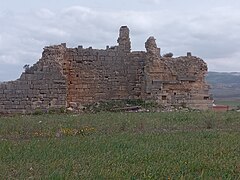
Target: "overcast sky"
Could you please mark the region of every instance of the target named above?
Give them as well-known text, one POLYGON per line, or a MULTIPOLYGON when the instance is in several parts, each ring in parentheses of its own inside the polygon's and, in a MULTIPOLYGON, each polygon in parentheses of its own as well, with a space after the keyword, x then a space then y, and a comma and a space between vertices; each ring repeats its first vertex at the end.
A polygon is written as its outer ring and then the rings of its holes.
POLYGON ((68 47, 75 47, 82 44, 85 47, 104 48, 108 45, 117 45, 117 40, 119 27, 126 24, 130 29, 130 33, 132 45, 132 50, 144 50, 144 43, 149 36, 153 36, 157 39, 157 43, 161 50, 162 54, 171 52, 176 56, 185 55, 189 50, 194 55, 199 56, 207 62, 210 71, 240 71, 240 0, 203 0, 199 1, 191 0, 120 0, 118 1, 108 0, 41 0, 37 1, 33 0, 0 0, 0 81, 13 80, 19 77, 25 64, 35 64, 40 57, 44 46, 66 42, 68 47))

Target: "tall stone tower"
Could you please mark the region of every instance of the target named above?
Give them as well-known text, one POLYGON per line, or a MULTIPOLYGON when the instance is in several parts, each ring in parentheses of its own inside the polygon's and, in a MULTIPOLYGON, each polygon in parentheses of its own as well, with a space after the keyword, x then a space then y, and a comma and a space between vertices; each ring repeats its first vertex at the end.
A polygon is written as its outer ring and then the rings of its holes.
POLYGON ((131 44, 129 36, 129 28, 126 26, 121 26, 119 33, 119 37, 117 41, 119 44, 119 49, 122 50, 126 52, 130 52, 131 50, 131 44))

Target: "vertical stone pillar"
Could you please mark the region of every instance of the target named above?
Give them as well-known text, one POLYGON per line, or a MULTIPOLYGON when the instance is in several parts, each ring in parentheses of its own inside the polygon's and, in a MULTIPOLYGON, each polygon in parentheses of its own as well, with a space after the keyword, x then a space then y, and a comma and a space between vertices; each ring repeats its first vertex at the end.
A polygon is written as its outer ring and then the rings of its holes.
POLYGON ((131 50, 131 44, 129 36, 129 28, 126 26, 121 26, 119 33, 119 37, 117 41, 119 44, 119 49, 122 50, 126 52, 130 52, 131 50))
POLYGON ((145 46, 148 56, 151 56, 160 57, 160 48, 158 48, 154 37, 152 36, 150 37, 149 37, 145 43, 145 46))
POLYGON ((187 57, 191 57, 192 56, 191 52, 187 52, 187 57))

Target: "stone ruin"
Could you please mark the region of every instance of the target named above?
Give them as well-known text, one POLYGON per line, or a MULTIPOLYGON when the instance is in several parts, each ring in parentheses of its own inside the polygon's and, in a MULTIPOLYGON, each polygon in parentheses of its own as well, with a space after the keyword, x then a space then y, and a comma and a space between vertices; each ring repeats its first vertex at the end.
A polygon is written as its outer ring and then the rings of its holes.
POLYGON ((67 48, 65 42, 64 44, 45 47, 41 59, 31 67, 27 67, 18 80, 6 82, 0 84, 0 113, 31 113, 39 109, 44 110, 70 107, 75 108, 96 102, 112 100, 140 99, 146 101, 153 101, 165 106, 184 106, 195 109, 209 109, 211 102, 209 95, 209 87, 204 79, 207 72, 207 65, 203 60, 188 53, 184 56, 173 58, 172 55, 160 56, 160 48, 157 47, 154 37, 149 37, 145 43, 146 51, 131 51, 131 44, 129 36, 129 30, 127 26, 121 26, 117 46, 107 47, 104 49, 83 48, 81 45, 76 48, 67 48))

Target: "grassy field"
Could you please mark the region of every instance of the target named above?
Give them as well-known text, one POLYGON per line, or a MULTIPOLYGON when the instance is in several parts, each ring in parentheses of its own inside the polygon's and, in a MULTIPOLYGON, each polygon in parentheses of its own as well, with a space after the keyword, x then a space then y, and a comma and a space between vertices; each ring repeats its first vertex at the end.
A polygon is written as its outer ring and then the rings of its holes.
POLYGON ((221 113, 205 112, 140 113, 105 113, 77 115, 68 114, 56 115, 22 116, 4 117, 0 117, 0 179, 240 179, 240 113, 234 112, 221 113))

